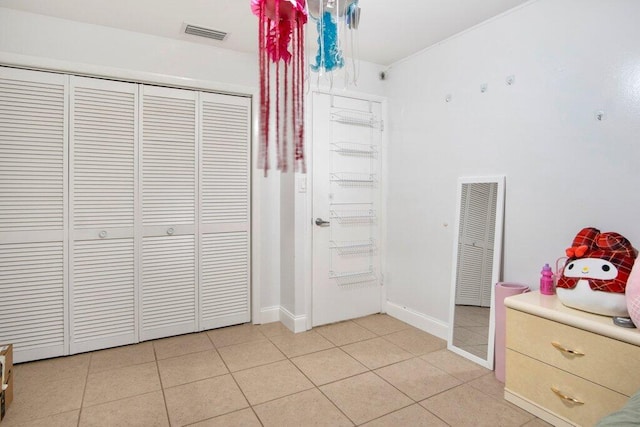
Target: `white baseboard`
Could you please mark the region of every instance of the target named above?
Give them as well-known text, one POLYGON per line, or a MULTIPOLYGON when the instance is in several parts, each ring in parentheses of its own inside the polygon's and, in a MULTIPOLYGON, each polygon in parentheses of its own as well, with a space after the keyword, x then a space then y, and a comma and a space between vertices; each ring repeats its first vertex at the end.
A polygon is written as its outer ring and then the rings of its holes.
POLYGON ((448 336, 448 331, 449 325, 446 323, 401 305, 386 301, 386 313, 391 316, 433 335, 446 340, 448 336))
POLYGON ((260 309, 260 318, 254 320, 253 324, 262 324, 275 322, 280 321, 280 306, 274 306, 272 307, 268 307, 260 309))
POLYGON ((294 315, 284 307, 279 308, 280 315, 279 320, 288 328, 295 333, 302 332, 307 330, 306 326, 307 320, 306 316, 296 316, 294 315))

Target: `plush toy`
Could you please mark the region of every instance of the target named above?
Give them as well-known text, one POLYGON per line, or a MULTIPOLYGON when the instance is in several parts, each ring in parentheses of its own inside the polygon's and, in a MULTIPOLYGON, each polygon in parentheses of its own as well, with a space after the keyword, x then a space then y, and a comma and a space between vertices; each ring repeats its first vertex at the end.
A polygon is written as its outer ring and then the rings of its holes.
POLYGON ((597 228, 583 228, 575 237, 571 247, 565 251, 569 258, 558 281, 556 291, 559 299, 565 305, 582 310, 608 316, 619 316, 628 317, 627 304, 625 294, 626 285, 637 254, 637 252, 626 238, 618 233, 610 232, 601 233, 597 228))

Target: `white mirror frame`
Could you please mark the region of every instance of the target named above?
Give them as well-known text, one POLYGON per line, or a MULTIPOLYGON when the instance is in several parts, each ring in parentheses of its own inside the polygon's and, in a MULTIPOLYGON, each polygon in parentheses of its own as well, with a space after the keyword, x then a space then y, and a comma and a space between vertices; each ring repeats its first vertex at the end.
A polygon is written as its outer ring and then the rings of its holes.
POLYGON ((501 277, 502 250, 504 209, 505 175, 495 176, 467 177, 459 177, 457 186, 456 217, 454 230, 453 253, 449 322, 447 346, 449 350, 491 370, 494 369, 495 322, 495 284, 499 282, 501 277), (458 262, 458 242, 461 214, 461 200, 463 184, 471 184, 474 183, 497 183, 494 247, 492 265, 490 317, 489 324, 486 360, 479 357, 453 345, 454 324, 458 262))

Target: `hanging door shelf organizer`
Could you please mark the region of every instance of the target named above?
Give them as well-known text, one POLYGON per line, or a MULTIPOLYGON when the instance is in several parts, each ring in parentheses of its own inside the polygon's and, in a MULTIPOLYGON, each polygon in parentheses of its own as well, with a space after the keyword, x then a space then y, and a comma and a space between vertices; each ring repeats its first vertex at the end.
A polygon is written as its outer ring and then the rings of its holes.
POLYGON ((373 252, 376 250, 376 246, 375 241, 371 240, 367 241, 354 241, 340 242, 330 241, 330 248, 336 251, 340 255, 346 256, 351 255, 368 254, 373 252))
POLYGON ((349 156, 372 157, 377 155, 377 149, 374 145, 368 144, 363 144, 348 142, 336 142, 331 144, 332 150, 333 151, 342 155, 349 156))
POLYGON ((381 123, 374 113, 351 110, 337 110, 332 112, 331 116, 331 120, 337 122, 345 124, 375 128, 379 127, 381 123))
POLYGON ((378 276, 376 272, 377 248, 377 219, 379 175, 378 164, 381 122, 380 118, 373 112, 340 108, 333 108, 330 117, 331 130, 329 180, 330 188, 330 216, 332 220, 331 234, 329 242, 330 252, 330 269, 329 276, 338 286, 353 285, 369 286, 377 284, 378 276))
POLYGON ((333 271, 330 271, 329 276, 330 278, 335 280, 338 285, 349 285, 360 284, 370 282, 375 282, 377 278, 376 274, 371 266, 369 270, 363 271, 341 272, 337 273, 333 271))
POLYGON ((330 210, 330 215, 331 219, 335 219, 338 223, 342 224, 357 223, 373 223, 376 219, 376 214, 375 210, 371 208, 367 209, 340 209, 339 208, 330 210))
POLYGON ((372 174, 361 173, 343 172, 338 173, 331 173, 331 181, 337 183, 341 185, 354 185, 371 186, 375 185, 376 181, 376 175, 372 174))

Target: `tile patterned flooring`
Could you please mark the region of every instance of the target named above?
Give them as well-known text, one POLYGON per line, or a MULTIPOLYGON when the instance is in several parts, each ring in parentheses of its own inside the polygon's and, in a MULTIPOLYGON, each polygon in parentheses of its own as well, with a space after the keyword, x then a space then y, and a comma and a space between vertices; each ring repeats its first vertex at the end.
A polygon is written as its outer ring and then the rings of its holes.
POLYGON ((549 425, 502 399, 503 385, 495 379, 493 373, 446 350, 446 342, 386 315, 380 314, 321 327, 295 335, 279 323, 256 325, 247 324, 77 355, 15 365, 14 401, 0 427, 23 426, 279 426, 523 426, 532 427, 549 425))

